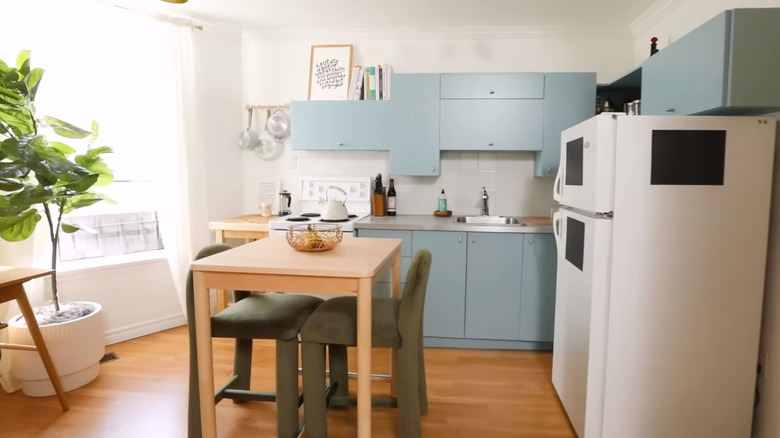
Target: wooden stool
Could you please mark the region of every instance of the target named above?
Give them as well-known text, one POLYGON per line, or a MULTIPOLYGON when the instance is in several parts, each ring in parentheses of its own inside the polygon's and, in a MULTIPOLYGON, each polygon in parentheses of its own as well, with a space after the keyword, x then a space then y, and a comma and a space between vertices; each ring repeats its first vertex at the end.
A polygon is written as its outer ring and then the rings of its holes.
POLYGON ((62 385, 51 357, 46 346, 32 308, 23 287, 23 283, 35 278, 51 275, 54 270, 16 267, 0 266, 0 303, 15 299, 28 325, 29 331, 36 345, 35 346, 15 344, 0 343, 0 348, 14 350, 38 351, 42 361, 58 397, 63 410, 68 412, 69 408, 62 385))

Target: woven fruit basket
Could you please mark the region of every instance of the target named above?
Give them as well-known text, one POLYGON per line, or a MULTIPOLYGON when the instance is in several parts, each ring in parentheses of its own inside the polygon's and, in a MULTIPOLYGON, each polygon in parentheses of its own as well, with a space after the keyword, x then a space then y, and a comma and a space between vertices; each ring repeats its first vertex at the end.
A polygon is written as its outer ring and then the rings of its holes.
POLYGON ((297 250, 308 252, 315 252, 331 250, 341 242, 343 234, 341 226, 332 224, 310 224, 306 225, 295 225, 289 227, 286 233, 288 244, 297 250))

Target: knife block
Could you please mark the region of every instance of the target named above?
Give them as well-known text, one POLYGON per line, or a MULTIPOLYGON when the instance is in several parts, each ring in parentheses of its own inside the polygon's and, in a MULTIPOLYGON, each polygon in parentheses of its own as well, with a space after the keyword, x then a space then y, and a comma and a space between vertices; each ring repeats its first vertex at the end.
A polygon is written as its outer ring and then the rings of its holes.
POLYGON ((372 193, 372 216, 385 216, 385 208, 386 210, 385 201, 385 190, 383 187, 383 193, 372 193))

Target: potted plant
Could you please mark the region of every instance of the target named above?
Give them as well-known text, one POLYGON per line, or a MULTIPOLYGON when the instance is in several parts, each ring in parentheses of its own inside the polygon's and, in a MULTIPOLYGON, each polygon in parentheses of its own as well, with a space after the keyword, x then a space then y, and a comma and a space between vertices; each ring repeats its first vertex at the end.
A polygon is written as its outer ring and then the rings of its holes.
MULTIPOLYGON (((83 385, 97 377, 99 360, 103 356, 105 347, 100 304, 87 302, 60 303, 56 270, 60 232, 71 233, 78 231, 78 227, 67 223, 65 215, 77 209, 89 206, 104 199, 103 195, 93 191, 92 187, 110 184, 114 175, 103 160, 103 154, 111 152, 110 147, 93 147, 98 133, 98 125, 93 121, 91 130, 85 130, 53 117, 36 118, 34 102, 44 70, 31 68, 29 51, 21 51, 13 68, 0 59, 0 238, 13 242, 25 240, 32 235, 42 218, 46 218, 51 249, 51 292, 52 304, 35 309, 37 319, 66 391, 83 385), (47 137, 50 133, 62 139, 89 141, 86 150, 80 154, 71 146, 47 137)), ((39 396, 55 394, 37 353, 14 351, 14 375, 22 381, 23 392, 28 395, 39 396)), ((19 316, 10 320, 9 335, 12 342, 32 344, 23 318, 19 316)))

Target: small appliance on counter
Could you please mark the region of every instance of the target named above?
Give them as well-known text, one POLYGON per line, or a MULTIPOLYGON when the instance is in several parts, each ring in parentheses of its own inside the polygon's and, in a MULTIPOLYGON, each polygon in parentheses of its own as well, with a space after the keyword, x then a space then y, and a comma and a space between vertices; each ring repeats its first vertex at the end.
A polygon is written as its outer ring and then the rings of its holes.
POLYGON ((286 190, 281 190, 283 191, 279 194, 280 198, 279 211, 279 216, 285 216, 291 214, 291 194, 286 190))

